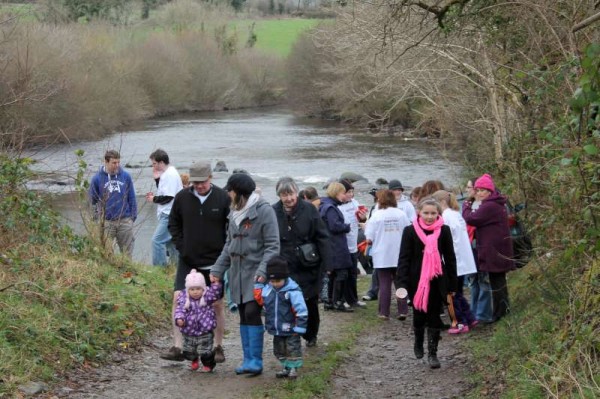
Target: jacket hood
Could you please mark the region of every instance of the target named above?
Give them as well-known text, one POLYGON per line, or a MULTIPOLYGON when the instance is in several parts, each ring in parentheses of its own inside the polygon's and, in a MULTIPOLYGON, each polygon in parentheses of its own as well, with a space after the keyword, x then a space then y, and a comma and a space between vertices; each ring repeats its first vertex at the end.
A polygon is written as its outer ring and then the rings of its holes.
POLYGON ((106 170, 105 165, 101 165, 99 169, 99 173, 101 173, 107 175, 115 176, 120 175, 123 171, 122 167, 120 165, 116 173, 112 174, 109 174, 106 170))
POLYGON ((341 204, 342 203, 338 201, 329 197, 321 197, 321 205, 328 205, 337 206, 341 204))
POLYGON ((507 201, 507 197, 503 195, 499 192, 495 190, 486 200, 485 198, 484 202, 495 202, 502 205, 505 205, 507 201))
POLYGON ((298 284, 292 279, 289 276, 286 280, 286 284, 279 290, 282 291, 288 291, 300 289, 298 284))

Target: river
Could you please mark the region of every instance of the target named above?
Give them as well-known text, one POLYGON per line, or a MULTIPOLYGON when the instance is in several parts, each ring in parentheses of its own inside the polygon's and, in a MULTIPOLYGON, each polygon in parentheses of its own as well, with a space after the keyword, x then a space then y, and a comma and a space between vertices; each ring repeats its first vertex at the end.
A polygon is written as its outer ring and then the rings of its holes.
POLYGON ((276 202, 275 183, 281 176, 292 176, 301 188, 313 185, 322 193, 326 182, 346 172, 356 172, 369 180, 356 185, 356 197, 362 204, 371 205, 373 201, 368 192, 378 178, 399 179, 408 190, 430 179, 439 179, 449 187, 458 186, 461 168, 459 164, 443 157, 437 145, 421 140, 408 140, 397 136, 344 126, 334 122, 297 117, 287 110, 278 108, 192 114, 149 121, 140 129, 117 133, 100 140, 57 145, 33 151, 29 155, 37 161, 35 169, 47 174, 45 180, 31 183, 31 188, 49 191, 55 194, 54 206, 69 224, 82 233, 80 204, 73 193, 73 183, 77 170, 76 150, 82 149, 87 166, 86 174, 89 180, 103 163, 103 153, 110 148, 121 152, 121 163, 133 176, 140 212, 136 225, 135 260, 150 264, 150 240, 156 224, 155 206, 144 201, 144 194, 155 189, 148 156, 155 149, 162 148, 169 154, 171 163, 181 172, 186 172, 194 161, 202 159, 212 161, 213 167, 218 160, 226 162, 229 172, 214 172, 213 183, 222 187, 235 167, 245 169, 253 176, 264 197, 271 202, 276 202))

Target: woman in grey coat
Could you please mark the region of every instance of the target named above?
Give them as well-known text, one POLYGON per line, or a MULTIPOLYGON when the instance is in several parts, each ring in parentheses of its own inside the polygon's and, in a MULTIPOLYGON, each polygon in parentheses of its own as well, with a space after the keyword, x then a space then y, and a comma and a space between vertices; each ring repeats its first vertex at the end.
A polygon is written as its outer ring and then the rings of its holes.
POLYGON ((230 177, 225 188, 232 200, 232 210, 229 215, 229 223, 227 237, 224 249, 211 270, 211 282, 221 281, 225 272, 229 270, 229 285, 232 299, 238 306, 240 318, 240 330, 243 352, 243 363, 235 370, 237 374, 258 375, 262 373, 263 363, 262 357, 264 328, 262 324, 261 309, 254 297, 254 282, 264 283, 266 279, 266 263, 274 256, 279 254, 280 244, 278 227, 276 217, 271 205, 254 192, 256 186, 250 175, 238 173, 230 177))

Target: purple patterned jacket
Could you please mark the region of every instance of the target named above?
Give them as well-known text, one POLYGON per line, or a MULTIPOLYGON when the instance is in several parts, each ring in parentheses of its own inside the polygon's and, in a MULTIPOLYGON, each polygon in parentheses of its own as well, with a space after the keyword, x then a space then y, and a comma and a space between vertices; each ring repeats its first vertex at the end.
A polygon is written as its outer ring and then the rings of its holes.
POLYGON ((182 334, 188 336, 200 336, 209 332, 215 329, 217 324, 216 317, 212 304, 220 298, 222 287, 221 283, 215 283, 208 287, 201 298, 196 300, 190 297, 190 305, 187 311, 184 307, 188 295, 186 290, 181 291, 177 299, 177 305, 174 316, 175 322, 179 319, 183 319, 185 323, 180 329, 182 334), (202 297, 207 304, 201 305, 202 297))

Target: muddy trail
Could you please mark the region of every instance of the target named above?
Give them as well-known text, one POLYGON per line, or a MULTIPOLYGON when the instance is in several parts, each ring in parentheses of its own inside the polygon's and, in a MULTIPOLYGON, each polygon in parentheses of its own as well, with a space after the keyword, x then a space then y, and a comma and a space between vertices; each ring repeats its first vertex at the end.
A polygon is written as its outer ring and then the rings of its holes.
MULTIPOLYGON (((142 346, 138 353, 128 354, 115 353, 111 362, 100 367, 74 372, 64 381, 43 397, 80 399, 87 398, 154 398, 187 399, 196 397, 219 398, 247 398, 264 387, 270 387, 277 382, 274 375, 280 368, 272 353, 271 337, 265 333, 264 370, 262 375, 255 377, 237 376, 233 370, 241 360, 241 348, 238 329, 238 316, 228 312, 226 318, 226 334, 224 343, 226 362, 218 365, 213 373, 192 372, 189 368, 189 362, 171 362, 160 359, 159 354, 171 346, 168 329, 159 333, 142 346)), ((471 333, 455 337, 444 333, 440 342, 438 356, 442 364, 441 369, 431 370, 425 361, 415 359, 412 348, 413 340, 410 318, 405 321, 394 320, 377 321, 357 339, 356 347, 333 372, 330 383, 331 391, 323 396, 334 398, 457 398, 464 397, 469 388, 467 373, 468 359, 461 348, 461 343, 471 333)), ((304 349, 306 363, 317 361, 323 354, 329 343, 338 339, 340 326, 347 325, 368 312, 376 313, 377 301, 369 302, 367 307, 352 313, 321 312, 321 329, 317 347, 304 349)))

